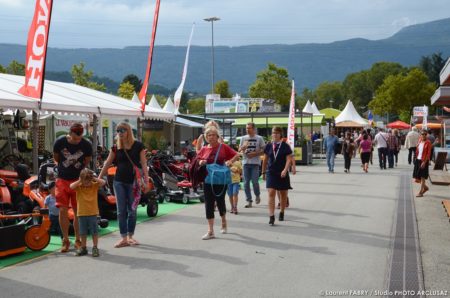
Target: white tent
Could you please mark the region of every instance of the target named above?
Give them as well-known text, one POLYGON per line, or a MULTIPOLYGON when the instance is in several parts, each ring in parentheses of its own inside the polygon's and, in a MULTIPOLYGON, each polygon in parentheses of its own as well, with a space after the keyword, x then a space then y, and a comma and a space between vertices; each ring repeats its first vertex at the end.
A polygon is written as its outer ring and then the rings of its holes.
POLYGON ((351 124, 356 124, 352 126, 362 126, 368 125, 368 121, 361 117, 358 113, 354 107, 353 103, 349 100, 345 108, 344 109, 335 119, 336 126, 339 126, 339 123, 343 124, 341 126, 351 126, 353 125, 351 124))
POLYGON ((152 95, 151 99, 149 103, 146 107, 148 107, 153 108, 158 110, 162 110, 162 109, 157 100, 155 96, 156 95, 152 95))
MULTIPOLYGON (((159 110, 153 109, 149 109, 142 113, 140 109, 134 102, 106 93, 98 91, 70 83, 65 83, 47 80, 45 80, 44 91, 42 101, 41 110, 50 112, 81 113, 85 113, 106 116, 128 116, 143 117, 151 119, 164 120, 170 120, 174 118, 173 114, 159 110)), ((38 100, 21 95, 17 91, 24 83, 25 80, 23 76, 19 76, 6 74, 0 74, 0 108, 14 108, 21 109, 38 110, 38 100)))
POLYGON ((306 113, 310 113, 312 114, 314 113, 313 109, 309 100, 308 100, 306 104, 305 105, 305 106, 302 111, 306 113))
POLYGON ((314 101, 311 106, 312 110, 313 110, 313 114, 316 115, 317 115, 321 114, 314 101))
POLYGON ((168 112, 172 114, 174 113, 175 109, 174 103, 173 102, 170 96, 169 97, 166 102, 163 108, 163 111, 168 112))
POLYGON ((141 102, 137 94, 136 93, 135 91, 133 94, 133 96, 131 100, 132 102, 137 104, 140 105, 141 105, 141 102))

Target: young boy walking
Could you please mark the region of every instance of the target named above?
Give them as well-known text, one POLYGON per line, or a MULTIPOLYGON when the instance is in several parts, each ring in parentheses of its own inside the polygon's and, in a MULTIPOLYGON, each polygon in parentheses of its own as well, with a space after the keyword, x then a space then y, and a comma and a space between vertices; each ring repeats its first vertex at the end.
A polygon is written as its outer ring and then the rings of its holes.
POLYGON ((98 242, 97 217, 99 213, 98 204, 98 189, 105 184, 104 180, 95 177, 93 172, 89 169, 85 168, 80 172, 80 176, 78 180, 70 184, 71 189, 75 190, 77 199, 77 214, 79 226, 79 230, 81 241, 81 247, 77 249, 76 254, 78 256, 88 255, 88 253, 86 245, 88 232, 90 231, 93 240, 92 257, 99 257, 98 242))
POLYGON ((232 183, 228 185, 228 192, 231 208, 231 213, 238 214, 237 205, 238 201, 238 197, 240 186, 241 177, 242 171, 242 164, 240 160, 239 159, 235 161, 235 162, 231 164, 230 168, 232 180, 232 183))

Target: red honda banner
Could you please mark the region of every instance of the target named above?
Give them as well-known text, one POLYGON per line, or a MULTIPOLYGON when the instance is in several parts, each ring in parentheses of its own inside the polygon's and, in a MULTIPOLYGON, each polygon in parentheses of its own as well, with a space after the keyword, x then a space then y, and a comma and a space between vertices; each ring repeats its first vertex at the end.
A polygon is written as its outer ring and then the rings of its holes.
POLYGON ((145 106, 146 96, 151 71, 152 59, 154 44, 155 39, 159 13, 160 1, 161 0, 157 0, 156 2, 154 18, 153 22, 152 33, 148 58, 148 62, 146 72, 146 76, 139 94, 139 98, 142 104, 141 106, 141 110, 144 111, 145 110, 145 106))
POLYGON ((48 36, 50 25, 52 5, 52 0, 36 0, 35 12, 28 35, 26 55, 25 84, 17 91, 26 96, 32 97, 40 99, 42 98, 45 70, 45 63, 48 40, 48 36))

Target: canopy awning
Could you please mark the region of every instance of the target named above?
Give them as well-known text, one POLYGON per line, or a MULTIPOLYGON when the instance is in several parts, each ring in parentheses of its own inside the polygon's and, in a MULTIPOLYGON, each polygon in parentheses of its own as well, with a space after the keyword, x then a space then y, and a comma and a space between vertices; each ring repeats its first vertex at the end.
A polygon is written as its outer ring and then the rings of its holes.
POLYGON ((357 128, 361 128, 365 126, 367 126, 354 121, 341 121, 343 122, 336 123, 336 125, 334 126, 338 127, 357 128))
POLYGON ((411 128, 411 126, 403 121, 398 120, 396 121, 395 121, 386 125, 388 128, 397 129, 407 129, 411 128))
MULTIPOLYGON (((40 111, 72 113, 86 113, 107 116, 114 116, 141 117, 159 120, 170 120, 174 118, 173 114, 168 112, 149 109, 143 113, 135 103, 120 97, 84 87, 74 84, 45 80, 43 97, 40 111)), ((37 111, 39 108, 37 99, 26 97, 16 91, 23 85, 25 80, 23 76, 19 76, 6 74, 0 74, 0 107, 5 108, 9 108, 28 109, 37 111)))
MULTIPOLYGON (((253 118, 253 122, 254 122, 256 127, 265 127, 267 125, 271 126, 276 125, 283 126, 283 127, 288 125, 288 117, 270 117, 272 118, 253 118), (266 120, 267 119, 267 123, 266 120)), ((233 126, 240 127, 245 127, 247 123, 252 121, 252 118, 237 118, 233 124, 233 126)), ((312 124, 315 126, 320 126, 324 118, 324 115, 316 115, 312 117, 312 124)), ((311 124, 311 117, 303 117, 303 121, 303 125, 306 126, 311 124)), ((295 117, 295 125, 300 125, 302 121, 301 117, 295 117)))
MULTIPOLYGON (((442 125, 441 123, 427 123, 427 129, 441 129, 442 125)), ((415 127, 419 129, 422 129, 422 124, 416 124, 415 127)))
POLYGON ((194 128, 202 128, 204 125, 200 123, 192 121, 182 117, 178 116, 177 117, 175 122, 180 125, 185 126, 191 127, 194 128))
POLYGON ((431 98, 431 105, 450 105, 450 86, 440 86, 435 92, 431 98))
POLYGON ((319 113, 324 114, 324 115, 326 119, 331 119, 333 117, 335 118, 342 112, 336 109, 330 108, 326 108, 319 111, 321 112, 319 113))

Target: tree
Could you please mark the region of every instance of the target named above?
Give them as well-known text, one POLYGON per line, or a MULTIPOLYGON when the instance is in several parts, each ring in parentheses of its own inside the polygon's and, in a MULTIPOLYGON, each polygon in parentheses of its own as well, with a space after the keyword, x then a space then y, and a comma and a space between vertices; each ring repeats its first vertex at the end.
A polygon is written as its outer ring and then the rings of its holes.
POLYGON ((25 75, 25 65, 18 62, 19 61, 14 60, 7 66, 6 71, 6 73, 16 75, 25 75))
POLYGON ((408 121, 413 107, 425 105, 429 103, 430 98, 433 94, 436 88, 435 83, 430 83, 426 74, 421 69, 414 68, 406 74, 391 75, 386 78, 381 86, 377 89, 375 98, 369 103, 370 109, 376 114, 381 115, 385 113, 394 113, 399 115, 403 121, 408 121))
POLYGON ((382 85, 384 79, 390 75, 396 75, 402 73, 406 75, 407 69, 398 63, 388 62, 378 62, 373 64, 371 68, 367 74, 368 83, 372 91, 372 95, 376 91, 378 87, 382 85))
POLYGON ((121 83, 117 92, 119 96, 127 99, 131 99, 133 96, 135 91, 135 87, 128 81, 125 81, 121 83))
POLYGON ((194 99, 190 99, 187 104, 189 114, 203 114, 205 111, 205 98, 196 98, 194 99))
POLYGON ((343 82, 343 87, 344 97, 352 101, 356 109, 361 112, 366 105, 372 100, 373 91, 369 83, 369 71, 366 70, 355 73, 352 73, 346 76, 343 82))
POLYGON ((318 86, 314 92, 316 100, 316 104, 322 108, 330 106, 330 100, 333 100, 332 107, 340 109, 344 108, 346 102, 343 90, 342 83, 337 81, 333 82, 329 82, 325 81, 318 86))
POLYGON ((186 113, 188 109, 188 101, 189 103, 188 93, 187 93, 183 91, 182 94, 180 102, 179 111, 181 113, 186 113))
POLYGON ((315 96, 313 90, 306 88, 304 88, 301 94, 296 96, 296 107, 301 110, 306 104, 308 100, 312 103, 314 100, 315 102, 315 96))
POLYGON ((132 74, 128 74, 123 78, 122 83, 129 82, 134 87, 134 91, 137 93, 139 93, 142 87, 142 82, 136 75, 132 74))
POLYGON ((104 84, 100 84, 90 80, 93 76, 93 72, 91 71, 84 71, 84 66, 85 66, 84 62, 80 62, 80 64, 78 65, 73 65, 71 69, 72 78, 73 78, 75 84, 93 89, 96 90, 103 91, 107 90, 104 84))
POLYGON ((214 93, 216 94, 220 94, 221 98, 231 98, 232 96, 232 95, 229 90, 229 85, 228 81, 224 80, 217 81, 214 87, 214 93))
POLYGON ((277 103, 283 106, 288 106, 290 100, 291 90, 291 85, 287 69, 279 67, 272 63, 269 63, 267 69, 264 70, 258 73, 256 77, 256 81, 250 86, 249 91, 250 96, 255 98, 259 97, 269 99, 274 99, 276 103, 277 103))
POLYGON ((1 65, 0 66, 0 73, 7 73, 7 72, 6 68, 1 65))
POLYGON ((440 51, 439 53, 435 53, 430 56, 422 56, 420 61, 419 64, 420 69, 427 75, 430 80, 430 81, 434 82, 439 85, 440 83, 440 72, 444 66, 445 65, 445 61, 442 57, 442 53, 440 51))

